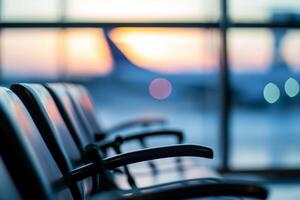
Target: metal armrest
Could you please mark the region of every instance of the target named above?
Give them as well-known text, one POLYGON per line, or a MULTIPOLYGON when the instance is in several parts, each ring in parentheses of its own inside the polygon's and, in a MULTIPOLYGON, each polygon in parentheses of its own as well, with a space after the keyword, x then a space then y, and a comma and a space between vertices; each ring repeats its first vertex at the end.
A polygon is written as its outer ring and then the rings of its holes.
MULTIPOLYGON (((177 139, 178 143, 183 143, 184 139, 184 135, 182 131, 178 130, 159 130, 157 131, 147 131, 139 132, 131 134, 128 136, 123 136, 124 140, 122 141, 136 140, 140 140, 147 139, 148 137, 167 136, 175 136, 177 139)), ((104 140, 106 136, 107 136, 105 132, 98 132, 96 133, 95 134, 95 139, 96 141, 100 141, 104 140)))
POLYGON ((112 169, 131 164, 146 161, 164 158, 177 157, 190 156, 194 157, 213 158, 213 150, 207 147, 200 146, 196 145, 183 145, 179 144, 181 145, 162 146, 164 147, 149 148, 125 153, 103 159, 104 162, 107 169, 112 169))
POLYGON ((113 127, 105 131, 108 134, 114 133, 120 131, 131 128, 140 126, 143 127, 153 125, 162 125, 166 123, 167 121, 165 119, 159 118, 139 118, 141 119, 137 119, 126 122, 116 125, 113 127))
POLYGON ((157 190, 153 192, 145 192, 141 194, 125 197, 126 200, 159 200, 172 199, 177 200, 193 198, 215 197, 225 196, 242 197, 255 198, 262 199, 266 199, 268 195, 268 191, 263 187, 257 185, 244 183, 210 183, 206 184, 198 184, 194 185, 186 186, 175 187, 170 189, 163 189, 157 190))
POLYGON ((72 184, 82 180, 86 178, 96 174, 98 171, 98 170, 95 163, 91 163, 84 165, 75 169, 74 169, 71 171, 66 175, 65 176, 66 181, 70 184, 72 184))
MULTIPOLYGON (((179 144, 183 143, 184 139, 183 134, 181 131, 169 130, 162 130, 160 131, 156 131, 139 133, 133 134, 129 136, 120 137, 122 136, 117 137, 114 141, 110 140, 103 140, 100 142, 98 142, 98 146, 100 147, 103 152, 106 152, 106 149, 110 147, 114 148, 117 154, 123 153, 121 151, 121 146, 124 142, 134 140, 138 140, 141 144, 144 149, 148 147, 146 144, 145 140, 148 138, 164 136, 175 136, 177 139, 177 143, 179 144)), ((152 171, 153 176, 158 174, 158 170, 154 162, 148 161, 148 163, 147 163, 152 171)), ((177 157, 176 161, 178 170, 180 171, 182 170, 182 166, 181 159, 177 157)), ((133 180, 129 181, 132 183, 134 182, 132 177, 128 176, 128 177, 133 180)), ((127 174, 130 174, 129 171, 125 165, 125 170, 128 170, 127 174)))
POLYGON ((162 130, 160 131, 156 131, 144 132, 132 134, 128 136, 119 136, 114 139, 107 139, 94 143, 98 146, 103 150, 107 150, 106 149, 111 147, 115 147, 116 143, 119 143, 120 146, 122 143, 134 140, 140 140, 140 141, 148 138, 164 136, 173 136, 177 138, 177 140, 178 144, 179 144, 183 143, 184 139, 184 135, 181 131, 175 130, 162 130))
POLYGON ((123 141, 138 140, 143 140, 149 138, 163 136, 172 136, 176 137, 179 144, 184 142, 184 135, 182 131, 176 130, 160 130, 158 131, 143 132, 131 134, 128 136, 122 136, 123 141))
MULTIPOLYGON (((159 131, 145 132, 132 134, 128 136, 123 137, 121 142, 123 143, 127 141, 138 140, 143 148, 148 148, 146 141, 149 138, 165 136, 175 136, 176 139, 178 144, 182 144, 184 141, 184 133, 183 135, 182 131, 174 130, 161 130, 159 131)), ((148 164, 154 176, 158 174, 159 171, 155 164, 151 161, 149 161, 148 164)), ((180 158, 177 158, 176 163, 177 161, 177 167, 180 172, 182 169, 182 163, 180 158)))
MULTIPOLYGON (((110 182, 103 185, 108 188, 115 187, 113 182, 110 181, 109 176, 106 175, 106 169, 111 170, 119 167, 124 166, 135 163, 157 159, 173 157, 184 156, 188 156, 209 158, 213 158, 213 151, 209 148, 196 145, 179 145, 167 146, 155 148, 150 148, 137 151, 134 151, 118 155, 103 159, 98 147, 94 144, 86 146, 86 152, 90 160, 94 161, 93 162, 80 167, 73 170, 66 175, 65 176, 66 181, 70 184, 73 184, 88 177, 92 176, 98 173, 102 174, 103 180, 110 182)), ((132 176, 129 174, 130 178, 132 176)))
MULTIPOLYGON (((123 166, 135 163, 157 159, 174 157, 185 156, 200 157, 213 159, 213 150, 207 147, 196 145, 173 145, 171 146, 166 146, 153 148, 149 148, 130 152, 121 154, 103 159, 105 167, 109 170, 123 166)), ((71 182, 75 181, 76 182, 92 175, 97 172, 96 163, 90 163, 83 166, 73 170, 67 175, 67 179, 71 180, 71 182)), ((95 145, 92 144, 87 147, 88 148, 95 145)))

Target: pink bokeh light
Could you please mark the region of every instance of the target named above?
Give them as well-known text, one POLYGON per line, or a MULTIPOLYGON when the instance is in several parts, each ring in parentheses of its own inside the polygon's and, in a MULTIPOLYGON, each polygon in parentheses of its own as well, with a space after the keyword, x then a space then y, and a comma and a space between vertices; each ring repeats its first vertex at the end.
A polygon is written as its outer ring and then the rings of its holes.
POLYGON ((156 78, 158 79, 154 79, 150 84, 149 89, 150 95, 154 98, 159 100, 163 100, 169 97, 172 91, 172 85, 168 80, 161 78, 156 78))

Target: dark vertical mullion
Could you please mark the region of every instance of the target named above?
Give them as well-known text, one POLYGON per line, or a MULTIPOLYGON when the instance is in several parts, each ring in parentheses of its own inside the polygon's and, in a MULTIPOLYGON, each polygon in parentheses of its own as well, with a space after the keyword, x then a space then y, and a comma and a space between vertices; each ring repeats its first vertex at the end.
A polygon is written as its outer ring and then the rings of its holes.
MULTIPOLYGON (((3 39, 2 36, 2 30, 0 26, 0 82, 2 82, 4 77, 3 76, 2 71, 3 73, 3 68, 2 63, 3 65, 2 59, 3 61, 2 50, 3 39)), ((2 0, 0 0, 0 22, 2 22, 2 19, 3 15, 2 17, 3 4, 2 0)))
POLYGON ((221 156, 222 162, 221 171, 229 171, 229 160, 230 136, 229 132, 230 114, 230 96, 231 98, 230 89, 229 69, 228 60, 228 54, 227 49, 228 51, 227 40, 228 19, 227 8, 228 10, 227 4, 227 0, 221 0, 221 16, 220 20, 221 42, 221 71, 220 79, 221 87, 221 109, 220 118, 221 116, 220 123, 220 138, 221 156))

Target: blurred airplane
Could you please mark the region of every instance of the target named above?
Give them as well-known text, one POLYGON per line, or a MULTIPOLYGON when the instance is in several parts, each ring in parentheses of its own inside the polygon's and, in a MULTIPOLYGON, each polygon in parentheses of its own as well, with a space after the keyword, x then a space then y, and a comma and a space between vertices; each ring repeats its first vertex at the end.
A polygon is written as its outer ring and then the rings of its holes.
MULTIPOLYGON (((114 69, 108 78, 123 81, 129 83, 142 83, 146 84, 158 77, 162 77, 168 80, 176 87, 181 87, 188 86, 187 88, 195 90, 200 93, 209 92, 217 92, 221 83, 219 79, 220 70, 214 70, 203 72, 167 73, 161 73, 154 70, 149 70, 136 65, 130 60, 124 54, 112 39, 109 34, 111 30, 109 29, 104 29, 104 33, 112 52, 115 63, 115 67, 114 69)), ((287 31, 286 29, 273 29, 272 33, 274 37, 273 56, 273 61, 267 71, 260 73, 255 72, 237 73, 230 73, 230 83, 235 102, 251 106, 267 105, 263 97, 263 89, 267 83, 272 82, 279 86, 280 89, 283 89, 286 80, 291 77, 297 80, 300 80, 300 74, 293 71, 291 69, 282 57, 280 52, 280 48, 287 31)), ((274 12, 271 23, 286 21, 291 23, 300 21, 300 15, 291 13, 274 12)), ((137 88, 140 84, 136 84, 137 88)), ((212 68, 217 69, 217 66, 212 68)))

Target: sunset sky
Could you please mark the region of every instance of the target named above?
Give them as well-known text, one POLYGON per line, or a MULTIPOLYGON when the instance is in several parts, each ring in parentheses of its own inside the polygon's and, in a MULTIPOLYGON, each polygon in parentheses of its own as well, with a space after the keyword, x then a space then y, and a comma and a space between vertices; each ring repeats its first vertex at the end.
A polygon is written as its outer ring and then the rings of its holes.
MULTIPOLYGON (((83 75, 106 75, 113 70, 114 61, 109 47, 101 29, 69 29, 62 31, 54 29, 39 30, 35 29, 8 29, 2 31, 1 38, 2 63, 4 76, 30 76, 34 73, 42 77, 55 77, 63 73, 70 76, 83 75)), ((161 28, 116 28, 109 32, 109 37, 131 62, 143 68, 162 73, 208 72, 217 69, 219 65, 220 41, 218 30, 199 29, 161 28)), ((208 1, 204 0, 125 0, 66 0, 65 20, 86 21, 133 21, 137 22, 146 21, 216 21, 219 16, 219 1, 215 0, 208 1)), ((274 47, 274 35, 269 29, 231 29, 228 34, 229 52, 231 68, 237 72, 265 72, 272 63, 274 47)), ((56 8, 61 7, 61 1, 36 0, 3 0, 3 6, 2 19, 8 21, 54 21, 60 19, 61 10, 56 8), (26 6, 32 9, 22 9, 26 6)), ((296 0, 283 1, 275 1, 259 0, 247 1, 229 0, 229 6, 230 15, 233 20, 250 20, 264 21, 269 20, 274 12, 280 11, 300 12, 300 7, 296 0)), ((294 69, 300 68, 300 53, 299 31, 292 30, 288 32, 279 50, 283 58, 294 69)))
POLYGON ((3 31, 1 34, 1 39, 2 61, 3 67, 2 72, 4 76, 27 77, 36 76, 54 78, 62 74, 69 76, 102 75, 106 75, 112 70, 113 62, 109 48, 101 30, 97 29, 90 29, 68 30, 61 31, 54 29, 49 29, 37 30, 27 29, 21 30, 9 29, 3 31))

